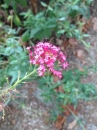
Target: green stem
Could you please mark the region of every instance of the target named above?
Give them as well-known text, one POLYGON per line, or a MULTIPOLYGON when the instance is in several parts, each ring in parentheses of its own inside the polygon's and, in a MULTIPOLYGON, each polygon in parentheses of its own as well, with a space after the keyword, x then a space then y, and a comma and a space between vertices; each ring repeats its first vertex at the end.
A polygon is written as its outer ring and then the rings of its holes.
MULTIPOLYGON (((71 111, 68 107, 69 112, 70 111, 77 121, 79 120, 77 116, 72 112, 74 111, 71 111)), ((80 126, 81 126, 83 130, 86 130, 81 122, 80 121, 80 126)))
POLYGON ((11 28, 13 28, 13 17, 12 15, 11 22, 11 28))
POLYGON ((7 89, 5 90, 3 90, 3 91, 0 97, 1 97, 7 93, 9 92, 7 91, 13 90, 16 86, 29 77, 34 74, 37 70, 36 68, 34 71, 24 77, 25 78, 20 79, 18 78, 16 82, 11 86, 7 89))

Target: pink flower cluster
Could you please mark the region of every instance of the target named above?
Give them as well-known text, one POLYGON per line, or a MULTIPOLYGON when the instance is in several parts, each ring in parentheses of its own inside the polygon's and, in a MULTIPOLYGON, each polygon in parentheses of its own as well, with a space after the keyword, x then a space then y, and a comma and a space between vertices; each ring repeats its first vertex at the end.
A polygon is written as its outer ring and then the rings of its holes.
POLYGON ((66 61, 66 57, 60 49, 60 48, 57 47, 47 42, 39 42, 36 46, 32 47, 27 47, 27 49, 29 52, 30 63, 36 65, 38 65, 38 72, 39 76, 44 76, 44 73, 48 71, 52 72, 53 74, 57 76, 61 79, 62 77, 62 71, 64 68, 65 70, 68 65, 68 63, 66 61), (59 69, 60 70, 55 70, 55 69, 56 63, 57 65, 59 69))

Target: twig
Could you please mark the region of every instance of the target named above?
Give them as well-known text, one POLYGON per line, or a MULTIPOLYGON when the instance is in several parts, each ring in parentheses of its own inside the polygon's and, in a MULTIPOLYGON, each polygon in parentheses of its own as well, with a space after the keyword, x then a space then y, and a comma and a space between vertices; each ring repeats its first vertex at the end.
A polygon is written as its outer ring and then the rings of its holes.
POLYGON ((0 62, 0 66, 3 65, 10 63, 7 61, 3 61, 5 62, 0 62))
MULTIPOLYGON (((71 111, 68 107, 66 108, 70 111, 77 121, 79 120, 77 116, 72 112, 74 111, 71 111)), ((80 121, 80 126, 81 126, 83 130, 86 130, 81 122, 80 121)))

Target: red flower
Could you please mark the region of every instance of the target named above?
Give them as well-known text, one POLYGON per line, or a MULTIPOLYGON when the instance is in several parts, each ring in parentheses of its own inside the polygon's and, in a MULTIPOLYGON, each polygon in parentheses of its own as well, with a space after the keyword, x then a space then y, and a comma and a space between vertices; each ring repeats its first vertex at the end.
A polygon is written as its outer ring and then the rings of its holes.
POLYGON ((44 73, 48 70, 60 78, 62 78, 62 69, 67 69, 65 68, 69 65, 68 64, 66 61, 66 57, 60 49, 60 48, 57 47, 47 42, 40 42, 33 48, 33 52, 31 49, 31 47, 27 47, 27 49, 29 52, 30 63, 36 65, 40 66, 38 68, 38 72, 39 76, 44 76, 44 73), (56 70, 55 67, 57 63, 57 65, 59 70, 56 70))

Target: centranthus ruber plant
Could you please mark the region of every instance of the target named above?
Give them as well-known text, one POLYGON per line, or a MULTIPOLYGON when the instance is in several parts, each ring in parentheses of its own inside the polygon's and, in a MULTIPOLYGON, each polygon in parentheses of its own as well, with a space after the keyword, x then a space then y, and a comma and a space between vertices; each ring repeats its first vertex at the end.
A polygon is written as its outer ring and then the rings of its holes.
POLYGON ((66 57, 60 49, 61 48, 54 46, 56 45, 53 45, 48 42, 41 42, 37 43, 37 45, 33 47, 27 47, 27 49, 29 52, 30 63, 34 65, 37 65, 38 67, 38 75, 40 76, 44 76, 46 72, 49 72, 56 76, 58 76, 61 80, 62 76, 62 70, 65 70, 68 65, 68 63, 66 61, 66 57))

